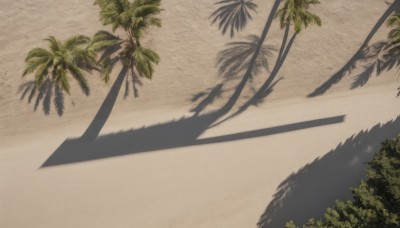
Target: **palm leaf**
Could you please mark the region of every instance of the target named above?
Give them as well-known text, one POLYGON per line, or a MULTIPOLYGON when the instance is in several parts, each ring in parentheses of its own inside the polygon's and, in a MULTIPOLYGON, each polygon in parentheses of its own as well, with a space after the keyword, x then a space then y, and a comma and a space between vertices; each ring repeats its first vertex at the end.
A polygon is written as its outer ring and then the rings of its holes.
POLYGON ((75 66, 69 66, 68 69, 71 74, 78 83, 85 95, 88 96, 89 94, 89 87, 87 81, 79 68, 75 66))
POLYGON ((142 75, 149 79, 151 79, 154 71, 154 64, 157 64, 159 61, 159 55, 154 51, 153 50, 141 47, 138 47, 134 53, 134 60, 135 60, 134 64, 140 75, 142 75))
POLYGON ((72 37, 66 40, 64 44, 64 47, 67 49, 73 49, 77 47, 78 46, 90 43, 90 38, 86 36, 82 35, 78 35, 73 37, 72 37))
POLYGON ((102 30, 102 31, 97 32, 94 36, 90 45, 89 48, 90 49, 96 52, 100 52, 113 45, 115 45, 122 42, 122 40, 118 37, 106 31, 102 30))
POLYGON ((50 58, 33 58, 35 59, 30 59, 26 64, 25 68, 23 72, 23 77, 34 72, 39 66, 43 65, 47 65, 51 60, 50 58))
POLYGON ((61 50, 62 48, 62 44, 58 43, 60 42, 56 40, 54 36, 50 36, 46 39, 44 39, 50 43, 50 49, 52 52, 56 52, 61 50))

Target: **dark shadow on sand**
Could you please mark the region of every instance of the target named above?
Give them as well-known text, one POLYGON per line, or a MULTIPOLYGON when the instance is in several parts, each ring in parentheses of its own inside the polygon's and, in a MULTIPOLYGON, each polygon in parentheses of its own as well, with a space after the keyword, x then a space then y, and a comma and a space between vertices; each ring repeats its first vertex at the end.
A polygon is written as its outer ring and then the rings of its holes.
POLYGON ((364 54, 364 58, 363 60, 364 64, 362 72, 356 75, 351 86, 352 89, 357 88, 363 86, 367 83, 374 73, 378 76, 383 72, 392 70, 393 68, 397 68, 400 64, 400 48, 395 46, 389 41, 381 41, 375 43, 371 45, 365 50, 364 54))
MULTIPOLYGON (((222 89, 222 85, 217 85, 216 89, 211 89, 211 95, 199 94, 193 98, 195 100, 205 96, 205 98, 197 107, 192 110, 196 113, 191 117, 185 117, 179 120, 140 129, 117 133, 103 136, 99 136, 100 132, 110 115, 123 82, 126 72, 122 70, 111 89, 103 104, 100 108, 94 119, 85 132, 80 138, 67 140, 58 148, 42 166, 43 167, 93 160, 97 159, 151 151, 195 145, 235 140, 262 136, 282 131, 281 128, 276 129, 271 133, 271 130, 259 130, 230 135, 212 139, 198 139, 210 126, 232 109, 240 96, 247 83, 252 77, 254 70, 258 68, 257 61, 263 52, 263 44, 273 20, 276 11, 281 0, 277 0, 273 6, 270 16, 257 43, 250 46, 253 51, 252 55, 248 55, 248 64, 243 70, 243 75, 233 92, 223 106, 215 111, 204 114, 199 114, 207 106, 207 102, 211 102, 218 94, 222 89)), ((338 123, 343 121, 343 117, 327 118, 338 123)), ((326 124, 326 120, 316 120, 316 125, 321 124, 326 124)), ((313 127, 308 125, 303 128, 313 127)), ((246 44, 246 48, 250 47, 246 44)))
MULTIPOLYGON (((20 99, 21 101, 27 98, 27 102, 30 104, 34 101, 34 111, 36 111, 41 103, 42 109, 45 115, 50 115, 52 103, 57 111, 58 116, 62 116, 65 108, 64 103, 64 95, 60 87, 50 79, 46 79, 39 88, 37 87, 34 81, 29 81, 24 83, 19 87, 18 92, 21 94, 20 99)), ((86 94, 89 94, 88 90, 86 94)))
POLYGON ((309 218, 321 218, 327 208, 333 206, 336 199, 346 200, 352 198, 350 188, 358 186, 361 179, 365 177, 364 171, 367 167, 365 163, 370 161, 374 153, 380 149, 380 143, 387 139, 393 138, 400 133, 400 116, 395 119, 383 124, 378 124, 368 130, 360 132, 352 136, 322 157, 316 159, 288 177, 279 185, 273 199, 269 204, 258 222, 258 227, 262 228, 273 227, 283 227, 289 220, 293 220, 297 224, 305 224, 309 218))
POLYGON ((199 139, 200 135, 222 114, 217 111, 205 115, 188 117, 169 122, 118 133, 103 135, 93 140, 84 138, 70 139, 66 140, 44 163, 41 168, 46 167, 100 159, 146 152, 208 144, 234 141, 266 136, 276 134, 340 123, 344 121, 345 116, 337 116, 295 123, 279 126, 225 135, 199 139))
POLYGON ((251 106, 257 106, 265 101, 266 97, 273 92, 274 87, 283 79, 283 77, 279 78, 280 79, 275 80, 281 68, 287 57, 297 35, 297 33, 293 34, 290 40, 288 40, 289 34, 289 26, 287 26, 284 35, 280 50, 273 69, 269 75, 267 79, 260 88, 256 91, 252 97, 248 99, 248 101, 243 104, 238 110, 224 119, 214 125, 214 126, 218 125, 235 117, 239 115, 245 111, 251 106))
MULTIPOLYGON (((357 62, 365 59, 365 53, 368 52, 369 43, 373 37, 385 22, 390 15, 394 12, 398 11, 400 7, 400 1, 395 1, 385 12, 372 29, 358 50, 343 67, 326 81, 317 88, 311 93, 307 97, 313 97, 322 95, 334 85, 338 83, 342 78, 350 74, 356 67, 357 62)), ((354 82, 359 85, 362 85, 362 79, 360 81, 361 83, 354 82)), ((368 73, 372 72, 370 68, 368 73)), ((357 87, 356 85, 352 87, 357 87)))
POLYGON ((249 20, 252 20, 251 12, 257 13, 256 12, 257 5, 252 2, 252 0, 223 0, 216 3, 216 5, 222 5, 210 15, 210 19, 212 19, 212 24, 217 23, 223 35, 229 30, 230 32, 230 37, 232 37, 238 32, 245 28, 249 20))
POLYGON ((226 49, 219 51, 217 63, 219 69, 219 73, 224 79, 224 81, 213 88, 211 88, 193 95, 192 102, 196 101, 201 97, 206 97, 197 106, 192 109, 197 115, 210 104, 215 101, 215 98, 220 97, 221 93, 227 91, 223 89, 224 84, 229 80, 235 79, 241 77, 241 80, 236 87, 230 99, 225 107, 229 106, 228 103, 236 102, 248 82, 263 68, 267 70, 269 69, 269 64, 268 57, 271 55, 274 48, 268 45, 263 45, 281 1, 280 0, 276 0, 273 5, 263 30, 260 36, 254 35, 249 35, 246 40, 243 41, 231 42, 226 45, 226 49), (218 90, 218 94, 214 92, 218 90))

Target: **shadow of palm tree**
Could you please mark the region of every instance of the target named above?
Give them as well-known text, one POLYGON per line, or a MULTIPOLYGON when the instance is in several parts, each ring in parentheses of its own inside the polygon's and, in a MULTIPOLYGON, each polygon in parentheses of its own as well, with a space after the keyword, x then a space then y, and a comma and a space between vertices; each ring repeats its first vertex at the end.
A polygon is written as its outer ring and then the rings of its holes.
POLYGON ((400 1, 395 1, 385 12, 372 29, 360 47, 357 51, 343 67, 326 81, 317 88, 311 93, 307 97, 313 97, 317 96, 322 95, 334 85, 338 83, 344 77, 350 74, 356 67, 357 61, 362 61, 365 57, 365 53, 369 48, 369 43, 373 37, 379 29, 385 22, 388 17, 394 12, 398 12, 400 5, 400 1))
POLYGON ((366 64, 363 67, 363 71, 355 76, 354 75, 354 80, 351 86, 351 89, 357 88, 362 86, 366 84, 376 71, 376 76, 380 76, 381 72, 392 70, 390 69, 397 68, 400 64, 400 49, 396 48, 391 49, 392 45, 390 41, 380 41, 369 46, 364 52, 364 59, 361 61, 366 64))
POLYGON ((20 99, 21 101, 26 98, 29 104, 34 101, 34 112, 38 109, 39 105, 42 104, 42 109, 45 115, 49 115, 51 110, 51 101, 53 96, 53 104, 59 116, 63 115, 65 107, 64 106, 64 95, 60 87, 50 79, 46 79, 39 88, 37 87, 34 81, 29 81, 24 83, 19 86, 18 92, 21 93, 20 99))
POLYGON ((204 97, 198 104, 197 106, 190 110, 190 112, 192 112, 196 115, 198 115, 205 110, 207 106, 212 104, 216 99, 221 98, 223 92, 226 92, 221 88, 223 87, 223 83, 221 83, 212 88, 207 89, 206 91, 195 94, 192 98, 191 101, 193 103, 199 100, 203 97, 204 97))
POLYGON ((150 152, 168 149, 202 145, 234 141, 267 136, 271 135, 334 124, 342 123, 346 117, 342 115, 305 121, 278 126, 241 132, 206 138, 199 138, 209 127, 219 117, 224 114, 224 110, 220 110, 198 116, 184 117, 180 119, 145 127, 100 136, 93 140, 82 137, 73 139, 68 139, 61 144, 59 148, 44 162, 41 168, 74 163, 114 157, 146 152, 150 152))
MULTIPOLYGON (((265 53, 262 51, 263 44, 270 27, 276 11, 281 0, 277 0, 273 6, 271 13, 262 33, 256 45, 251 46, 254 52, 248 62, 248 65, 240 82, 235 88, 233 93, 222 107, 215 111, 200 115, 199 114, 222 90, 221 84, 210 90, 208 96, 204 93, 197 94, 194 98, 199 99, 204 96, 206 97, 197 108, 193 109, 195 113, 192 117, 182 119, 164 124, 160 124, 153 127, 146 128, 113 134, 108 136, 99 136, 99 134, 110 115, 122 85, 128 69, 123 68, 114 83, 110 91, 93 120, 86 130, 80 138, 65 141, 51 156, 42 166, 43 167, 69 163, 137 153, 192 145, 205 144, 205 142, 197 139, 203 133, 219 119, 230 111, 236 103, 247 83, 258 66, 256 64, 260 54, 265 53)), ((314 121, 311 126, 338 123, 343 121, 344 116, 314 121)), ((234 139, 237 140, 243 137, 257 137, 254 135, 260 135, 271 134, 271 130, 265 131, 256 131, 252 133, 245 133, 244 136, 239 137, 235 134, 234 139)), ((223 137, 218 140, 228 140, 223 137)), ((305 127, 310 126, 308 121, 305 127)), ((247 50, 250 46, 246 44, 247 50)))
POLYGON ((234 113, 214 125, 215 126, 220 124, 239 115, 245 111, 251 106, 257 106, 265 101, 266 97, 273 92, 273 88, 284 78, 282 77, 275 81, 275 79, 278 73, 286 59, 297 35, 297 33, 294 33, 288 42, 289 30, 288 26, 285 31, 284 37, 281 46, 275 65, 269 76, 262 86, 258 89, 250 99, 246 102, 234 113))
POLYGON ((231 38, 235 35, 235 32, 238 32, 245 28, 249 20, 253 20, 250 11, 256 12, 257 5, 252 2, 252 0, 223 0, 216 3, 216 5, 222 5, 215 11, 210 15, 210 18, 213 18, 212 24, 219 22, 219 28, 222 32, 223 36, 229 29, 231 38))
POLYGON ((268 205, 264 213, 262 214, 258 223, 258 227, 262 228, 273 227, 284 227, 287 221, 293 220, 297 224, 305 224, 309 218, 320 218, 327 208, 334 205, 335 200, 339 199, 344 200, 351 199, 351 193, 350 188, 358 186, 361 179, 365 177, 366 162, 369 162, 372 158, 373 154, 379 150, 380 143, 387 139, 392 138, 399 134, 400 116, 393 120, 383 124, 377 124, 368 130, 362 131, 352 136, 322 157, 316 159, 285 179, 278 187, 272 201, 268 205))
POLYGON ((249 35, 246 41, 231 42, 226 45, 228 47, 220 52, 219 51, 218 57, 217 64, 219 68, 219 74, 225 78, 229 79, 237 77, 241 74, 245 73, 251 64, 252 56, 257 55, 255 59, 255 63, 250 76, 257 75, 262 68, 269 70, 269 64, 268 57, 272 56, 272 51, 276 50, 270 45, 258 45, 263 43, 258 36, 254 35, 249 35))
MULTIPOLYGON (((280 0, 276 0, 271 9, 270 13, 260 37, 253 35, 248 36, 246 41, 232 42, 227 44, 227 48, 218 53, 217 64, 219 68, 219 74, 224 78, 223 85, 229 80, 237 78, 242 75, 242 79, 235 89, 227 104, 231 104, 236 102, 248 81, 263 68, 268 70, 269 66, 268 58, 274 49, 269 45, 264 45, 264 42, 271 26, 280 3, 280 0)), ((208 104, 207 99, 202 101, 201 106, 202 111, 208 104)), ((213 90, 199 92, 204 96, 213 90)), ((192 110, 197 110, 200 108, 196 107, 192 110)), ((215 89, 220 86, 218 84, 215 89)))

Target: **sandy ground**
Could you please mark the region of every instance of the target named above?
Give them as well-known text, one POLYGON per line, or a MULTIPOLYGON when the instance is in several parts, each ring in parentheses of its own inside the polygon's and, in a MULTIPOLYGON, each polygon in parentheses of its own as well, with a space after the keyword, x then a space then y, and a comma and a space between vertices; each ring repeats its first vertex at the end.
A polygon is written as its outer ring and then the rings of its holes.
MULTIPOLYGON (((190 1, 170 0, 163 2, 163 27, 156 31, 151 31, 145 43, 158 51, 162 59, 151 82, 143 81, 139 98, 133 98, 132 90, 124 100, 125 84, 121 90, 111 115, 94 142, 87 146, 81 136, 92 120, 113 85, 102 85, 96 73, 88 75, 92 92, 87 98, 77 89, 72 90, 72 96, 65 99, 65 111, 61 117, 57 116, 53 106, 49 115, 44 115, 42 102, 38 104, 35 112, 36 94, 30 103, 27 95, 23 97, 23 84, 31 78, 21 79, 25 55, 32 48, 46 45, 42 40, 51 34, 61 39, 77 34, 91 35, 103 28, 98 21, 98 10, 90 1, 32 0, 0 1, 0 78, 0 216, 0 227, 267 227, 280 227, 290 218, 300 222, 311 216, 320 216, 322 209, 332 204, 336 198, 349 199, 348 188, 356 185, 363 174, 364 164, 379 147, 379 142, 400 133, 399 120, 400 108, 396 90, 399 86, 395 69, 379 72, 373 50, 380 41, 384 41, 389 30, 382 23, 393 10, 400 8, 399 4, 391 7, 382 0, 328 1, 312 9, 323 19, 323 28, 311 27, 297 36, 275 80, 280 79, 271 92, 257 107, 251 107, 240 115, 213 127, 223 116, 215 116, 211 110, 218 110, 229 98, 244 72, 239 71, 228 80, 219 73, 219 53, 228 48, 231 42, 246 41, 249 35, 261 36, 275 2, 256 0, 257 12, 247 27, 233 38, 221 34, 217 25, 211 25, 209 16, 217 8, 211 0, 190 1), (203 111, 202 101, 218 83, 222 83, 221 92, 203 111), (308 97, 321 91, 321 85, 331 78, 342 78, 321 96, 308 97), (195 116, 189 111, 197 106, 202 112, 195 116), (371 76, 365 85, 354 80, 371 76), (350 89, 356 83, 360 88, 350 89)), ((275 20, 269 29, 264 44, 276 50, 267 58, 272 72, 284 34, 275 20)), ((262 68, 246 86, 232 111, 246 102, 269 76, 269 72, 262 68)), ((118 73, 118 68, 114 73, 114 81, 118 73)))

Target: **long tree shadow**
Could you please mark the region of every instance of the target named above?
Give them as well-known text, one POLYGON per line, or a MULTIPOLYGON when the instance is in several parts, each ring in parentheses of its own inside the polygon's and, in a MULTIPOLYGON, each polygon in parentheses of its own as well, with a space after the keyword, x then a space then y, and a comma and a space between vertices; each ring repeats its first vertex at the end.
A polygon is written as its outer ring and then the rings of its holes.
MULTIPOLYGON (((221 51, 218 55, 217 63, 219 70, 219 74, 224 78, 223 85, 229 80, 234 79, 242 75, 242 79, 235 89, 231 97, 225 106, 226 108, 230 104, 235 103, 245 87, 248 81, 263 68, 269 70, 269 65, 268 58, 274 49, 268 45, 263 45, 273 21, 281 0, 276 0, 273 5, 263 30, 261 36, 249 35, 245 41, 232 42, 227 44, 227 48, 221 51)), ((211 89, 198 93, 193 96, 195 98, 199 96, 213 97, 210 92, 219 89, 221 93, 222 86, 219 83, 217 86, 211 89)), ((206 106, 212 103, 206 101, 213 101, 216 99, 205 99, 192 110, 204 110, 206 106)), ((193 99, 191 100, 195 101, 198 99, 193 99)))
POLYGON ((284 227, 286 222, 292 220, 297 224, 305 224, 309 218, 320 218, 327 208, 334 205, 335 200, 339 199, 344 200, 351 199, 351 193, 350 188, 358 186, 359 182, 365 175, 366 162, 369 162, 372 158, 373 154, 379 150, 380 143, 386 139, 392 138, 400 133, 400 115, 395 119, 383 124, 378 124, 368 130, 362 131, 352 136, 322 157, 316 159, 288 177, 279 185, 273 198, 260 218, 257 226, 261 228, 274 227, 284 227))
POLYGON ((191 117, 151 127, 108 135, 99 137, 100 132, 110 115, 126 74, 123 69, 117 78, 109 93, 92 122, 84 133, 80 138, 65 141, 51 156, 43 165, 43 167, 102 158, 130 154, 139 152, 152 151, 198 144, 197 139, 203 133, 215 122, 230 111, 240 96, 247 83, 251 78, 255 68, 257 68, 256 64, 262 49, 264 41, 271 25, 276 11, 281 0, 277 0, 273 6, 270 16, 256 45, 252 48, 254 52, 249 60, 246 70, 240 82, 236 87, 224 105, 217 110, 203 115, 199 115, 199 110, 203 110, 207 103, 206 101, 201 104, 198 109, 195 109, 195 115, 191 117))
POLYGON ((29 81, 24 83, 19 86, 18 92, 21 94, 20 99, 21 101, 25 99, 30 103, 34 102, 34 110, 35 112, 42 103, 42 109, 45 115, 49 115, 51 111, 52 102, 59 116, 62 116, 65 108, 64 103, 64 95, 61 89, 55 82, 47 78, 42 84, 39 88, 34 81, 29 81))
POLYGON ((385 22, 388 17, 394 12, 398 12, 400 5, 400 1, 395 1, 385 12, 372 29, 360 47, 357 51, 343 67, 326 81, 317 88, 311 93, 307 97, 313 97, 317 96, 322 95, 334 85, 338 83, 342 78, 349 74, 356 68, 356 64, 359 60, 363 60, 365 57, 365 50, 368 49, 369 43, 373 37, 379 29, 385 22))
POLYGON ((220 111, 198 116, 194 116, 169 122, 118 133, 103 135, 93 140, 84 138, 68 139, 45 161, 42 167, 47 167, 65 164, 94 160, 138 153, 193 146, 247 139, 266 136, 276 134, 304 129, 340 123, 344 121, 345 116, 336 116, 306 121, 268 128, 254 130, 201 139, 199 137, 217 117, 221 115, 220 111))
POLYGON ((223 35, 230 29, 230 35, 232 38, 235 34, 235 32, 239 32, 245 28, 249 20, 252 20, 251 11, 256 12, 257 5, 250 0, 223 0, 216 3, 216 5, 222 5, 209 16, 212 18, 212 24, 218 22, 219 28, 223 35))

